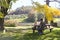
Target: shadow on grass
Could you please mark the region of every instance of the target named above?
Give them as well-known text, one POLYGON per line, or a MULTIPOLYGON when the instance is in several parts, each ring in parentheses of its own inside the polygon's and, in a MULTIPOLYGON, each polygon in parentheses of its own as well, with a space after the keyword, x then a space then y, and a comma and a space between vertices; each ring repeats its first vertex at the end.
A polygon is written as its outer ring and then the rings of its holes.
MULTIPOLYGON (((36 40, 41 36, 37 34, 39 33, 35 32, 37 33, 32 34, 34 33, 26 33, 26 34, 22 36, 17 39, 17 38, 14 39, 19 40, 36 40)), ((14 37, 16 37, 15 35, 14 37)))
POLYGON ((45 37, 44 36, 43 40, 60 40, 60 30, 54 30, 51 32, 46 32, 45 37))
POLYGON ((14 40, 60 40, 60 34, 59 30, 54 30, 51 32, 47 32, 43 35, 38 35, 38 33, 37 32, 33 34, 34 33, 26 33, 22 36, 14 36, 14 40))
MULTIPOLYGON (((6 35, 7 37, 2 37, 3 40, 60 40, 60 30, 54 30, 51 32, 47 31, 43 32, 46 34, 42 35, 38 35, 38 33, 36 31, 33 35, 32 31, 29 30, 27 33, 22 34, 19 32, 20 33, 16 33, 12 34, 12 36, 8 33, 9 36, 7 36, 7 33, 6 35)), ((3 36, 4 36, 4 35, 3 34, 3 36)))

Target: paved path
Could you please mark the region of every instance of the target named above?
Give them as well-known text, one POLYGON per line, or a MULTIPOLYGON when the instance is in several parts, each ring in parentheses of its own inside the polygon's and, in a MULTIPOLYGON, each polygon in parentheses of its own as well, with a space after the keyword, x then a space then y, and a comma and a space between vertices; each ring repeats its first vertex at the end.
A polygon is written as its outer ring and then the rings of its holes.
POLYGON ((24 26, 26 27, 22 26, 17 26, 19 27, 5 27, 5 29, 30 29, 34 26, 24 26))

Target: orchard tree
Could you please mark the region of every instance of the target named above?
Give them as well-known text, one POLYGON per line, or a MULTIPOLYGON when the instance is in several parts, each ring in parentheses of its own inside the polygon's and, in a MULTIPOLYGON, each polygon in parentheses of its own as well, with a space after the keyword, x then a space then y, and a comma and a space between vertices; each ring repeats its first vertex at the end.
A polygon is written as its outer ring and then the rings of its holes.
POLYGON ((12 3, 12 2, 16 2, 16 0, 0 0, 0 30, 3 31, 4 29, 4 17, 9 13, 7 12, 10 7, 11 7, 12 3))

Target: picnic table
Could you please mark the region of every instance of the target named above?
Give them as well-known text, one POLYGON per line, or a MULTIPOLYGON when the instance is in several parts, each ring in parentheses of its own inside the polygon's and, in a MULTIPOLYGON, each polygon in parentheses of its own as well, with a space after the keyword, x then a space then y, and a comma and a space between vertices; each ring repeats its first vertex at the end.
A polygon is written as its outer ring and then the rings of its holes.
MULTIPOLYGON (((45 26, 44 31, 45 29, 49 29, 50 31, 51 32, 53 28, 53 26, 52 28, 50 24, 46 24, 46 28, 45 26)), ((34 33, 35 33, 35 29, 36 31, 39 25, 36 25, 32 28, 33 32, 34 33)))

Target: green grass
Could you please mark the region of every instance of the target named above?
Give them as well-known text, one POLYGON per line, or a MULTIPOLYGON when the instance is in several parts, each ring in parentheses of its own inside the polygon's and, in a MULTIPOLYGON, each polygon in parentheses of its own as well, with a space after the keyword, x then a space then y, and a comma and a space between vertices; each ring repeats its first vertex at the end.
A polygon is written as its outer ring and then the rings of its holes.
POLYGON ((54 18, 54 22, 56 22, 60 21, 60 18, 54 18))
POLYGON ((44 31, 44 35, 38 35, 37 30, 33 35, 32 30, 15 30, 16 32, 9 31, 4 34, 0 32, 0 40, 60 40, 60 28, 55 28, 55 30, 54 28, 52 32, 48 32, 50 31, 48 29, 44 31))

